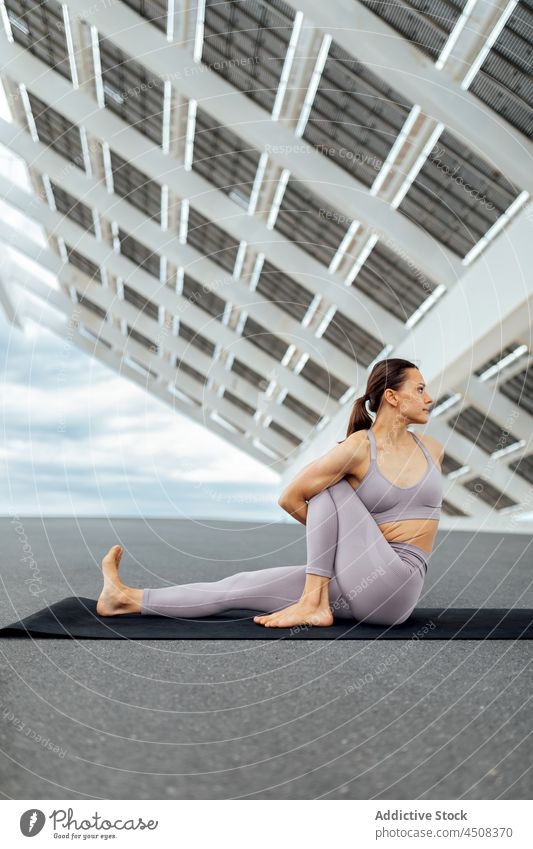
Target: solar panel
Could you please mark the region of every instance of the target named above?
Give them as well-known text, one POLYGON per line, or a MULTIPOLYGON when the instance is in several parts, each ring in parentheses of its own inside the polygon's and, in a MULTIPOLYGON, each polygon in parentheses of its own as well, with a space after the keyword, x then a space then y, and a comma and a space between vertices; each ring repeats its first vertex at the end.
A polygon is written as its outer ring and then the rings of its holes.
POLYGON ((278 434, 294 444, 297 445, 301 444, 302 440, 297 436, 273 420, 272 420, 268 427, 278 434))
POLYGON ((442 499, 442 513, 452 516, 465 516, 469 515, 446 499, 442 499))
POLYGON ((240 398, 233 393, 226 389, 225 388, 223 395, 224 398, 248 414, 248 415, 253 416, 255 412, 255 408, 245 402, 240 398))
POLYGON ((159 312, 158 305, 144 297, 135 290, 126 284, 123 284, 124 300, 137 308, 140 312, 145 314, 150 318, 156 321, 158 320, 159 312))
POLYGON ((463 464, 459 462, 454 458, 446 452, 445 452, 441 466, 442 474, 447 475, 461 468, 463 464))
POLYGON ((286 186, 275 223, 275 229, 282 233, 285 237, 295 243, 303 250, 328 266, 335 255, 353 219, 332 208, 300 182, 291 177, 286 186))
POLYGON ((230 370, 250 383, 254 386, 263 391, 268 387, 269 381, 259 373, 247 365, 237 358, 235 358, 233 362, 230 370))
POLYGON ((184 275, 182 294, 189 302, 199 307, 216 318, 221 321, 225 312, 226 301, 215 293, 202 285, 188 275, 184 275))
POLYGON ((533 81, 532 77, 533 57, 533 0, 520 0, 502 30, 473 80, 469 90, 512 125, 529 138, 533 138, 533 81))
POLYGON ((110 154, 113 182, 113 187, 116 194, 121 196, 135 207, 157 223, 161 223, 161 186, 129 162, 113 151, 110 154))
POLYGON ((249 316, 248 316, 242 331, 242 336, 246 338, 256 346, 271 356, 280 361, 283 359, 289 344, 267 330, 260 324, 249 316))
POLYGON ((152 24, 162 31, 166 33, 167 23, 167 4, 166 0, 123 0, 124 3, 152 24))
POLYGON ((252 148, 235 133, 226 127, 221 125, 201 109, 197 109, 196 118, 192 169, 203 176, 211 183, 247 209, 260 157, 258 150, 252 148))
POLYGON ((270 301, 274 302, 279 308, 301 322, 306 314, 314 296, 309 291, 268 261, 264 261, 258 281, 256 290, 270 301))
POLYGON ((521 408, 531 415, 533 415, 533 369, 526 366, 526 368, 508 380, 499 385, 499 391, 504 395, 515 403, 521 408))
POLYGON ((428 55, 436 59, 442 50, 452 30, 459 18, 466 4, 466 0, 411 0, 399 2, 395 0, 359 0, 373 12, 385 21, 415 46, 428 55))
POLYGON ((394 315, 404 323, 424 302, 437 287, 416 264, 388 247, 382 241, 378 241, 373 248, 351 285, 359 289, 394 315))
POLYGON ((179 336, 204 353, 211 357, 213 356, 215 349, 215 344, 198 332, 186 324, 180 319, 178 333, 179 336))
POLYGON ((90 260, 81 253, 70 246, 66 243, 68 262, 80 270, 97 283, 101 284, 100 267, 90 260))
POLYGON ((61 5, 53 0, 38 3, 33 0, 5 0, 6 11, 14 40, 67 79, 72 80, 64 23, 61 5))
POLYGON ((280 0, 272 0, 268 3, 257 0, 222 2, 218 0, 206 0, 205 11, 202 62, 254 101, 269 111, 273 108, 282 70, 290 40, 295 11, 280 0))
POLYGON ((107 313, 105 309, 102 308, 91 300, 85 296, 81 294, 76 290, 76 295, 78 303, 95 314, 99 317, 103 319, 107 318, 107 313))
POLYGON ((304 133, 304 138, 316 147, 322 154, 332 158, 339 167, 351 174, 367 186, 371 186, 385 161, 413 105, 333 40, 304 133))
POLYGON ((200 372, 199 371, 182 360, 179 360, 176 365, 178 372, 182 372, 186 374, 196 380, 203 385, 205 385, 207 381, 207 377, 200 372))
POLYGON ((84 169, 84 160, 79 127, 69 122, 66 118, 35 95, 28 91, 28 96, 32 114, 39 140, 75 164, 80 168, 84 169))
POLYGON ((234 269, 238 251, 240 245, 224 230, 190 206, 188 223, 187 242, 195 248, 203 255, 231 273, 234 269))
POLYGON ((286 407, 314 426, 321 420, 322 416, 289 393, 288 392, 281 404, 286 407))
MULTIPOLYGON (((336 376, 335 356, 322 365, 307 356, 308 344, 287 365, 287 377, 308 382, 289 393, 283 385, 283 370, 275 369, 280 391, 278 398, 262 397, 272 380, 253 368, 254 357, 225 359, 229 351, 181 320, 182 306, 189 302, 220 322, 230 312, 231 280, 237 264, 243 282, 252 279, 259 307, 252 318, 235 309, 224 332, 239 334, 280 364, 291 350, 280 329, 289 322, 260 322, 261 307, 272 303, 297 322, 303 322, 319 298, 290 275, 285 240, 275 239, 274 264, 263 241, 267 207, 271 204, 281 172, 281 161, 269 161, 261 194, 266 208, 257 213, 257 228, 243 226, 243 243, 224 228, 221 192, 248 212, 263 147, 245 142, 246 108, 226 127, 209 114, 208 87, 196 105, 191 170, 212 185, 213 211, 208 218, 191 205, 195 198, 173 193, 169 199, 168 238, 187 237, 187 245, 219 266, 222 288, 205 286, 194 260, 178 272, 182 301, 176 310, 174 331, 189 348, 184 361, 171 353, 170 364, 203 386, 210 371, 208 358, 221 354, 217 375, 226 363, 227 386, 220 380, 224 400, 249 417, 259 408, 271 422, 265 430, 265 450, 270 429, 296 447, 309 440, 324 416, 316 399, 304 404, 311 385, 339 403, 350 387, 336 376), (247 381, 250 398, 242 398, 238 378, 247 381), (289 428, 275 420, 284 412, 289 428), (258 274, 258 253, 266 254, 258 274), (189 220, 177 220, 180 210, 189 220), (193 366, 201 358, 202 372, 193 366)), ((201 65, 192 60, 197 6, 181 7, 158 0, 123 0, 138 16, 137 32, 164 43, 166 31, 191 52, 191 72, 209 68, 269 113, 274 107, 298 7, 276 0, 205 0, 201 65)), ((357 60, 357 38, 350 53, 332 40, 303 134, 305 141, 344 170, 345 189, 373 185, 413 106, 394 85, 394 72, 380 73, 357 60)), ((403 216, 462 258, 518 198, 519 188, 482 156, 445 129, 393 217, 403 216)), ((355 306, 349 315, 337 309, 325 329, 320 308, 309 329, 347 357, 366 368, 388 349, 356 308, 360 291, 404 323, 435 293, 436 285, 394 240, 380 236, 348 289, 355 306)), ((91 68, 91 26, 56 0, 3 0, 14 41, 76 86, 99 85, 98 68, 91 68), (84 62, 75 69, 67 47, 84 46, 84 62), (72 22, 73 45, 67 45, 65 22, 72 22)), ((471 91, 525 135, 532 136, 533 84, 531 76, 533 0, 520 0, 473 81, 471 91)), ((165 83, 142 63, 142 51, 127 53, 101 32, 97 36, 106 118, 110 110, 160 148, 162 142, 165 83)), ((295 166, 288 178, 273 227, 327 269, 343 244, 353 219, 323 199, 323 185, 295 166)), ((40 171, 38 158, 30 163, 33 186, 50 185, 50 205, 109 247, 119 241, 121 253, 152 276, 158 289, 163 272, 173 274, 176 267, 168 257, 161 257, 142 242, 142 226, 118 229, 110 208, 99 217, 79 189, 79 199, 40 171)), ((389 23, 399 36, 436 59, 465 7, 466 0, 358 0, 389 23)), ((94 138, 20 83, 9 80, 7 67, 3 78, 11 95, 19 84, 41 142, 73 163, 89 176, 90 140, 101 144, 97 123, 88 127, 94 138)), ((113 190, 149 220, 167 226, 167 187, 135 166, 125 149, 109 151, 113 190)), ((288 83, 287 111, 281 118, 289 132, 297 125, 322 33, 306 15, 288 83)), ((464 408, 446 423, 489 454, 519 442, 477 407, 464 408)), ((127 275, 117 281, 132 322, 114 321, 148 351, 159 351, 150 336, 135 329, 132 308, 158 323, 162 307, 127 283, 127 275)), ((171 136, 169 163, 181 169, 187 106, 178 82, 165 119, 165 134, 171 136)), ((498 392, 528 414, 533 416, 533 383, 527 367, 518 372, 513 359, 513 378, 498 374, 498 392)), ((475 478, 463 485, 497 510, 517 504, 474 470, 475 478)), ((70 273, 69 295, 100 320, 112 319, 111 313, 83 293, 83 277, 70 273)), ((66 243, 68 262, 91 280, 108 285, 103 268, 66 243)), ((533 484, 533 454, 503 465, 533 484)), ((478 377, 516 350, 516 342, 496 352, 475 373, 478 377)), ((104 187, 107 158, 93 155, 90 177, 104 187)), ((446 452, 441 469, 447 476, 461 469, 461 463, 446 452)), ((124 364, 156 379, 157 373, 127 354, 124 364)), ((96 344, 113 347, 80 322, 79 332, 96 344)), ((264 112, 265 140, 277 140, 275 125, 264 112)), ((247 428, 220 416, 215 420, 245 434, 247 428)), ((467 515, 445 499, 442 510, 450 515, 467 515)), ((176 395, 200 408, 202 404, 176 386, 176 395)), ((74 192, 78 176, 59 181, 74 192)), ((452 395, 450 390, 431 406, 433 410, 452 395)), ((399 220, 398 233, 403 233, 407 222, 399 220)), ((336 282, 325 271, 324 284, 336 282)), ((22 122, 20 108, 13 117, 22 122)))
POLYGON ((517 504, 517 502, 507 495, 503 493, 492 484, 479 475, 463 483, 463 486, 487 504, 493 509, 500 510, 517 504))
POLYGON ((335 346, 351 357, 356 357, 361 364, 368 366, 377 356, 383 348, 383 344, 360 326, 356 324, 339 310, 337 310, 322 336, 327 339, 335 346))
POLYGON ((55 206, 58 212, 74 221, 86 230, 95 235, 95 228, 91 208, 52 182, 51 181, 51 185, 55 206))
POLYGON ((159 255, 150 250, 135 238, 131 236, 121 229, 119 229, 120 252, 145 271, 150 274, 159 279, 160 271, 160 259, 159 255))
POLYGON ((309 358, 299 373, 304 378, 328 395, 337 400, 348 390, 348 385, 318 364, 309 358))
POLYGON ((528 483, 533 484, 533 454, 527 454, 509 463, 508 468, 523 477, 528 483))
POLYGON ((99 42, 100 60, 105 102, 106 107, 118 115, 128 124, 149 138, 159 146, 162 142, 163 111, 164 99, 164 83, 142 65, 127 55, 108 39, 100 37, 99 42))
POLYGON ((474 375, 479 376, 509 355, 518 347, 518 343, 516 342, 501 349, 499 353, 491 357, 475 370, 474 375))
POLYGON ((451 132, 444 131, 430 153, 398 209, 410 219, 443 244, 462 257, 478 242, 518 196, 519 190, 507 178, 456 138, 451 132))
POLYGON ((112 345, 104 339, 100 337, 82 323, 80 323, 79 327, 81 335, 85 337, 94 343, 95 347, 99 346, 108 349, 112 349, 112 345))
POLYGON ((136 330, 127 323, 127 333, 133 340, 142 345, 154 353, 158 353, 158 346, 148 337, 136 330))
POLYGON ((430 404, 429 408, 431 412, 442 405, 453 397, 453 393, 447 392, 438 397, 434 402, 430 404))
POLYGON ((496 452, 518 442, 518 438, 508 431, 504 431, 498 424, 472 405, 461 410, 459 414, 447 421, 448 425, 452 430, 456 430, 477 446, 489 454, 496 452))

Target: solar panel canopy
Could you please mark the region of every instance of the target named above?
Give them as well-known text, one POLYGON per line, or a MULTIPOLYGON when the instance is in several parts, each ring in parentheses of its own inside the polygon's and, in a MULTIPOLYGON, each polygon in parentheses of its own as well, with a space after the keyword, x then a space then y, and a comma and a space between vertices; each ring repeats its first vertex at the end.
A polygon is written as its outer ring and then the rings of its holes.
MULTIPOLYGON (((2 121, 2 142, 26 162, 33 192, 3 189, 4 200, 42 226, 47 244, 36 260, 56 275, 56 286, 21 274, 19 283, 51 308, 38 319, 99 360, 287 478, 344 435, 351 408, 376 360, 413 350, 434 399, 427 430, 445 444, 443 514, 453 519, 517 515, 533 510, 533 395, 528 283, 523 286, 523 306, 492 313, 488 302, 511 295, 497 250, 531 212, 533 109, 533 1, 478 5, 461 0, 352 0, 353 18, 342 18, 347 3, 333 0, 322 8, 311 2, 198 0, 191 4, 146 0, 87 5, 77 0, 2 0, 4 61, 1 77, 13 122, 2 121), (453 297, 469 312, 468 339, 445 341, 453 297), (416 349, 417 339, 436 344, 416 349)), ((22 232, 16 250, 35 259, 35 244, 22 232)), ((9 317, 9 291, 1 299, 9 317)))

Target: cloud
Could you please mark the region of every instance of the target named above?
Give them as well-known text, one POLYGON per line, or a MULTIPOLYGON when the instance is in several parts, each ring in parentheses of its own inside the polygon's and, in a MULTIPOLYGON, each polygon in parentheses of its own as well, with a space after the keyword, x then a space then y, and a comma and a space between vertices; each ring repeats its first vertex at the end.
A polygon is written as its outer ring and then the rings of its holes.
POLYGON ((2 315, 0 322, 0 349, 3 361, 4 389, 2 404, 3 441, 0 456, 0 470, 4 483, 0 512, 24 515, 149 515, 278 520, 284 517, 277 504, 280 477, 265 466, 71 345, 65 367, 64 341, 35 324, 30 333, 24 333, 10 326, 2 315))

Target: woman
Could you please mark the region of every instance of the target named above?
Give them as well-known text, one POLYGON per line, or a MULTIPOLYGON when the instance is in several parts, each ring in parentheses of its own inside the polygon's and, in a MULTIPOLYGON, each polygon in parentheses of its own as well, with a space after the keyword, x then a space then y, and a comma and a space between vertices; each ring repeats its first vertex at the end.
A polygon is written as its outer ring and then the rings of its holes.
POLYGON ((442 498, 442 479, 440 467, 444 451, 442 445, 430 435, 421 439, 406 429, 409 424, 426 424, 432 400, 426 390, 422 374, 415 365, 406 359, 388 358, 375 364, 369 376, 365 394, 355 401, 344 440, 300 472, 279 497, 280 506, 306 526, 307 565, 281 566, 234 574, 220 580, 144 590, 131 588, 122 582, 118 570, 123 548, 115 545, 102 560, 104 586, 96 607, 98 615, 109 616, 135 612, 176 617, 205 617, 228 609, 248 608, 264 612, 253 620, 264 627, 290 627, 298 625, 330 626, 336 616, 378 624, 398 624, 408 619, 420 596, 439 521, 442 498), (364 405, 377 415, 373 423, 364 405))

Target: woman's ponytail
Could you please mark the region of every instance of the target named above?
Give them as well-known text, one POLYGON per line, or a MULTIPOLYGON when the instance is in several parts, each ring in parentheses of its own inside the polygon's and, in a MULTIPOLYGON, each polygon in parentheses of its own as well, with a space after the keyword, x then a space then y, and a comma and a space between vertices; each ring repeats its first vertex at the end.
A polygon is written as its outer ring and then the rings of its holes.
POLYGON ((405 379, 405 371, 410 368, 417 368, 416 364, 401 358, 389 358, 376 362, 368 378, 365 394, 356 399, 353 405, 347 428, 346 437, 359 430, 368 429, 372 426, 373 422, 368 410, 377 415, 385 388, 399 389, 405 379))
POLYGON ((357 398, 353 406, 347 428, 346 436, 348 436, 352 433, 362 429, 369 429, 373 421, 366 408, 367 401, 369 401, 368 394, 366 394, 357 398))

